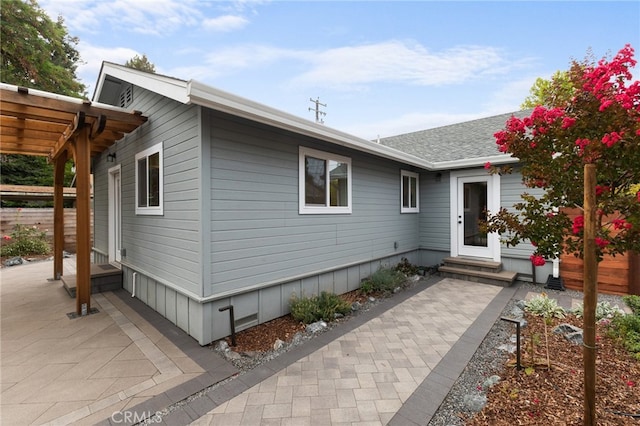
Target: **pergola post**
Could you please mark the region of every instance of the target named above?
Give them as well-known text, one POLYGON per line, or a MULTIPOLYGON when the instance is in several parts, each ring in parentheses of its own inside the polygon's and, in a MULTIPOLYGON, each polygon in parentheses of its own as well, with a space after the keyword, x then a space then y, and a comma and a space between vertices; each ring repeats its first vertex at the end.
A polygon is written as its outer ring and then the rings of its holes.
POLYGON ((90 163, 91 159, 90 134, 90 127, 85 125, 77 131, 73 141, 75 158, 76 176, 76 232, 77 236, 76 257, 76 315, 83 316, 90 313, 91 284, 90 268, 91 238, 90 219, 91 215, 90 202, 90 163))
POLYGON ((68 157, 66 150, 54 160, 54 237, 53 243, 54 257, 54 261, 53 280, 59 280, 63 274, 63 261, 64 239, 64 206, 63 202, 64 195, 63 191, 64 185, 64 178, 65 166, 68 157))

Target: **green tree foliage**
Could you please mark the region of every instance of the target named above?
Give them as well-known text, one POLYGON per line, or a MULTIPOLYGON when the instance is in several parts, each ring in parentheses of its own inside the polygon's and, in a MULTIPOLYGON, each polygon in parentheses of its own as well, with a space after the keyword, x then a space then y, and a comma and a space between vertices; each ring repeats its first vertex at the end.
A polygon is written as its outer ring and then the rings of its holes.
POLYGON ((148 60, 147 56, 144 53, 142 56, 136 55, 131 59, 127 61, 124 65, 127 67, 147 72, 154 73, 156 72, 155 65, 148 60))
MULTIPOLYGON (((495 134, 499 150, 517 157, 520 161, 524 185, 545 191, 541 198, 524 193, 522 202, 515 205, 515 211, 504 209, 489 219, 488 230, 500 233, 507 244, 516 244, 528 239, 535 245, 534 264, 539 257, 554 258, 557 253, 565 252, 583 256, 584 219, 581 214, 572 220, 562 208, 583 209, 583 172, 585 164, 595 164, 597 172, 596 192, 598 228, 596 241, 599 259, 605 254, 616 254, 640 250, 640 192, 636 189, 640 178, 640 81, 632 81, 631 69, 636 65, 633 48, 627 44, 612 60, 573 62, 569 72, 557 74, 560 81, 552 80, 544 98, 553 101, 548 107, 538 105, 530 116, 523 119, 512 117, 507 121, 505 129, 495 134), (552 96, 557 87, 574 87, 573 96, 552 96)), ((500 168, 488 166, 492 172, 501 172, 500 168)))
POLYGON ((6 83, 33 88, 69 96, 82 97, 86 87, 76 79, 76 70, 81 57, 75 47, 78 42, 77 38, 68 35, 62 16, 53 22, 35 0, 1 0, 0 19, 0 28, 1 80, 6 83))
POLYGON ((574 95, 575 91, 567 71, 556 71, 550 80, 538 78, 530 90, 530 94, 521 105, 521 109, 530 109, 539 106, 553 106, 566 102, 574 95))
MULTIPOLYGON (((80 56, 75 46, 79 43, 77 38, 69 36, 62 17, 58 17, 56 22, 52 21, 35 0, 0 0, 0 80, 5 83, 37 89, 74 97, 83 97, 87 87, 77 80, 76 72, 77 66, 80 62, 80 56)), ((51 186, 53 182, 53 174, 52 165, 48 164, 46 158, 21 155, 2 155, 0 159, 0 180, 1 184, 51 186)), ((72 165, 68 162, 65 174, 65 184, 69 184, 73 178, 72 165)), ((2 200, 2 206, 23 207, 32 203, 13 202, 2 200)))

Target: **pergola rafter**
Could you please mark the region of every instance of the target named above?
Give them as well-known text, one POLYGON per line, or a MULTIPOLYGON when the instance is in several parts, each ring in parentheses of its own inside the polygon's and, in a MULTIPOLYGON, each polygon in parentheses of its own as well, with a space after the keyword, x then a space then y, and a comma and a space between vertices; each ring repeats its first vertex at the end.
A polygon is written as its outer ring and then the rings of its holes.
POLYGON ((76 315, 82 315, 90 312, 90 295, 91 291, 90 274, 91 237, 90 222, 90 165, 91 157, 99 154, 107 149, 126 134, 133 131, 148 120, 138 112, 130 112, 109 105, 95 104, 85 100, 0 83, 0 154, 22 154, 48 157, 54 164, 54 278, 59 279, 63 273, 62 256, 64 237, 63 216, 63 194, 64 163, 73 158, 76 167, 77 259, 76 315))

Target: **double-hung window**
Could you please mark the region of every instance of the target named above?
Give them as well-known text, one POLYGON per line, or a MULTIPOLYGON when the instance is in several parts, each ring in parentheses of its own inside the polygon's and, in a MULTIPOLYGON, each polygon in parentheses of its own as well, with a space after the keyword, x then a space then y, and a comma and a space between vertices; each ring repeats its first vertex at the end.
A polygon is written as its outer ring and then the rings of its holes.
POLYGON ((401 170, 401 213, 419 213, 419 176, 417 173, 401 170))
POLYGON ((136 181, 136 214, 145 215, 163 215, 163 170, 162 143, 159 143, 135 155, 136 181))
POLYGON ((300 146, 299 153, 299 214, 350 214, 352 210, 352 197, 351 158, 337 155, 300 146))

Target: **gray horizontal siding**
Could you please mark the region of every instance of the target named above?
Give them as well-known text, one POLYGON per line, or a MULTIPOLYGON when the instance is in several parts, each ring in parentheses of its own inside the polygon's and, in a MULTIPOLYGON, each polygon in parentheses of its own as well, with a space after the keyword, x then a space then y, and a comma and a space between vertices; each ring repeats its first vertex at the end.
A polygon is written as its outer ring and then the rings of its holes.
MULTIPOLYGON (((501 205, 511 211, 515 211, 513 206, 517 203, 522 202, 521 194, 527 192, 533 195, 540 194, 541 190, 525 187, 522 183, 522 175, 516 170, 512 173, 501 176, 501 205)), ((527 258, 533 253, 534 249, 528 240, 514 247, 508 247, 503 243, 501 253, 503 257, 527 258)))
POLYGON ((425 173, 421 175, 420 184, 420 246, 425 249, 432 250, 442 250, 450 253, 450 240, 451 236, 450 223, 450 180, 449 175, 446 171, 445 173, 425 173))
POLYGON ((418 215, 400 214, 399 196, 400 180, 400 165, 338 148, 325 146, 318 141, 296 136, 264 126, 227 117, 222 114, 213 114, 209 131, 211 135, 211 283, 210 294, 227 292, 324 270, 355 262, 363 262, 394 253, 394 242, 398 242, 399 250, 415 249, 418 245, 418 215), (353 208, 351 215, 299 215, 298 210, 298 150, 300 145, 350 157, 352 161, 353 208))
POLYGON ((198 107, 183 105, 139 88, 135 87, 133 109, 143 111, 150 121, 117 145, 117 159, 122 165, 122 245, 126 252, 123 262, 136 270, 162 279, 171 284, 196 294, 202 294, 200 266, 199 199, 199 151, 200 147, 198 107), (164 214, 159 216, 135 215, 135 154, 160 142, 163 144, 164 214))

